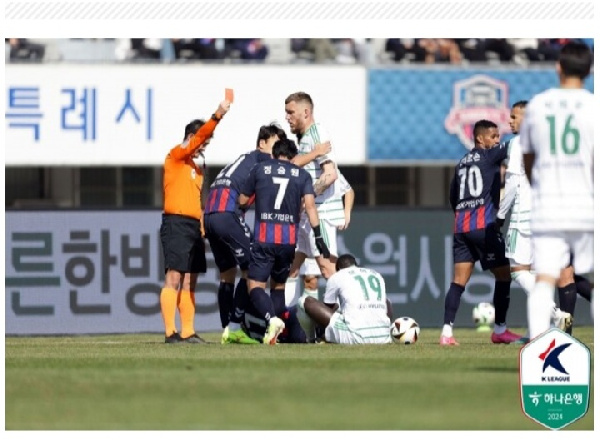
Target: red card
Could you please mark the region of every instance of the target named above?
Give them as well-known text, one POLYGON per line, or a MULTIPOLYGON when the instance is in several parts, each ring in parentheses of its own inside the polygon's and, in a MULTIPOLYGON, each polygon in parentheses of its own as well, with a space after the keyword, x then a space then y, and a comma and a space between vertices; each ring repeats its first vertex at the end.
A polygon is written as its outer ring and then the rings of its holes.
POLYGON ((233 89, 227 88, 225 90, 225 99, 232 103, 234 102, 234 93, 233 89))

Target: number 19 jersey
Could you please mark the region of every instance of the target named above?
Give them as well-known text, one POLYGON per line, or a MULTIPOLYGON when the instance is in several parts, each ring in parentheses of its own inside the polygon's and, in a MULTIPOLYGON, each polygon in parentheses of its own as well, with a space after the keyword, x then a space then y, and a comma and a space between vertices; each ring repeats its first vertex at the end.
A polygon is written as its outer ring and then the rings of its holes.
POLYGON ((327 283, 323 301, 328 304, 338 303, 339 307, 340 320, 344 324, 337 326, 348 329, 365 339, 380 338, 387 340, 389 336, 390 319, 387 315, 386 292, 385 282, 381 274, 371 269, 353 266, 340 270, 331 276, 327 283))
POLYGON ((593 156, 593 127, 594 111, 593 94, 583 89, 550 89, 535 96, 527 105, 521 129, 521 144, 523 153, 535 153, 535 159, 531 176, 532 194, 532 207, 531 232, 575 231, 594 231, 593 156))

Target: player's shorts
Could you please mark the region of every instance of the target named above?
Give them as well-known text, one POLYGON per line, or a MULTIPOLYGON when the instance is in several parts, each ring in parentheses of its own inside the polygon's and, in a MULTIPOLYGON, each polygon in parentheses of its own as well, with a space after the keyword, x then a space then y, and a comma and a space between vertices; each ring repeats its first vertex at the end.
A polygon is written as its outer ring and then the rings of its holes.
MULTIPOLYGON (((320 255, 316 245, 313 231, 307 216, 303 215, 300 219, 297 243, 297 247, 298 251, 303 253, 308 257, 316 257, 320 255)), ((321 220, 320 223, 321 233, 324 240, 327 245, 331 255, 337 256, 337 228, 327 220, 321 220)), ((316 274, 316 275, 320 274, 320 271, 316 274)))
POLYGON ((269 277, 276 283, 285 283, 289 275, 295 254, 295 245, 265 244, 256 242, 251 244, 250 251, 250 262, 248 270, 248 278, 260 282, 266 283, 269 277))
POLYGON ((160 229, 160 235, 164 258, 165 273, 169 269, 178 271, 182 273, 205 273, 207 269, 204 240, 202 237, 200 229, 200 221, 193 218, 180 215, 168 214, 163 213, 160 229))
POLYGON ((488 225, 486 228, 474 230, 469 232, 459 233, 454 233, 453 250, 454 263, 470 262, 473 263, 479 261, 483 270, 492 269, 510 264, 505 255, 505 242, 502 234, 494 229, 494 225, 488 225))
POLYGON ((575 274, 584 274, 593 271, 594 260, 593 253, 593 247, 594 235, 590 232, 579 232, 571 231, 569 232, 559 232, 535 233, 532 237, 534 260, 534 267, 536 274, 544 274, 559 279, 561 269, 572 263, 575 274))
POLYGON ((332 316, 328 325, 325 329, 325 340, 330 343, 343 344, 347 344, 351 345, 356 344, 385 344, 393 342, 392 341, 389 330, 390 324, 380 326, 381 334, 373 334, 374 327, 369 328, 369 337, 365 337, 358 331, 352 330, 346 322, 344 316, 339 312, 335 312, 332 316))
POLYGON ((300 269, 300 275, 308 275, 319 276, 321 275, 321 271, 316 259, 308 257, 307 257, 302 265, 300 269))
POLYGON ((518 230, 509 228, 506 235, 506 250, 505 254, 509 261, 511 266, 524 265, 531 265, 533 262, 533 253, 531 235, 523 233, 518 230))
POLYGON ((249 228, 245 222, 236 214, 232 212, 224 212, 220 213, 212 213, 204 215, 204 223, 205 235, 209 242, 213 253, 216 265, 221 273, 237 266, 242 270, 247 270, 250 262, 250 245, 252 236, 249 228))

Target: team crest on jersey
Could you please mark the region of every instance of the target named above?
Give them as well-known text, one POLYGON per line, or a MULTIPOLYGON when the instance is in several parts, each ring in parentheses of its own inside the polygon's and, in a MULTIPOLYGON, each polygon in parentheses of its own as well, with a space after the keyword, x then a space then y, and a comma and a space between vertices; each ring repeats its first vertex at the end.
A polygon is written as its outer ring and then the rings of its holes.
POLYGON ((511 133, 509 125, 510 110, 508 101, 509 91, 508 84, 486 75, 476 75, 454 83, 453 105, 445 119, 445 128, 449 133, 457 136, 466 149, 470 150, 473 146, 472 132, 474 124, 479 120, 484 119, 490 120, 498 125, 500 136, 511 133))

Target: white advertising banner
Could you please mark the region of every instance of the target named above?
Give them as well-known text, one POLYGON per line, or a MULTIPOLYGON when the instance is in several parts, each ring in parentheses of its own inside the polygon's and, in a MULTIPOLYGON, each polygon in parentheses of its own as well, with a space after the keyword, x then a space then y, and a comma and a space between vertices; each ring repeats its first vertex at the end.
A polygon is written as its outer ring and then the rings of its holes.
POLYGON ((208 119, 224 98, 225 88, 234 88, 235 100, 229 113, 219 125, 206 154, 208 164, 227 164, 241 154, 255 147, 259 127, 276 119, 289 134, 289 127, 285 121, 284 100, 291 93, 304 90, 313 97, 315 119, 328 129, 339 164, 363 164, 365 160, 366 72, 362 66, 291 66, 261 65, 166 64, 6 65, 5 70, 5 166, 161 165, 168 151, 182 141, 185 125, 194 118, 208 119))
MULTIPOLYGON (((5 213, 5 333, 18 335, 27 334, 71 334, 154 332, 165 334, 160 310, 159 297, 164 280, 164 269, 159 234, 161 211, 117 211, 95 212, 71 211, 33 212, 25 211, 5 213)), ((207 242, 208 273, 199 276, 196 292, 196 315, 195 324, 197 332, 216 331, 221 329, 217 303, 218 275, 212 254, 207 242)))

